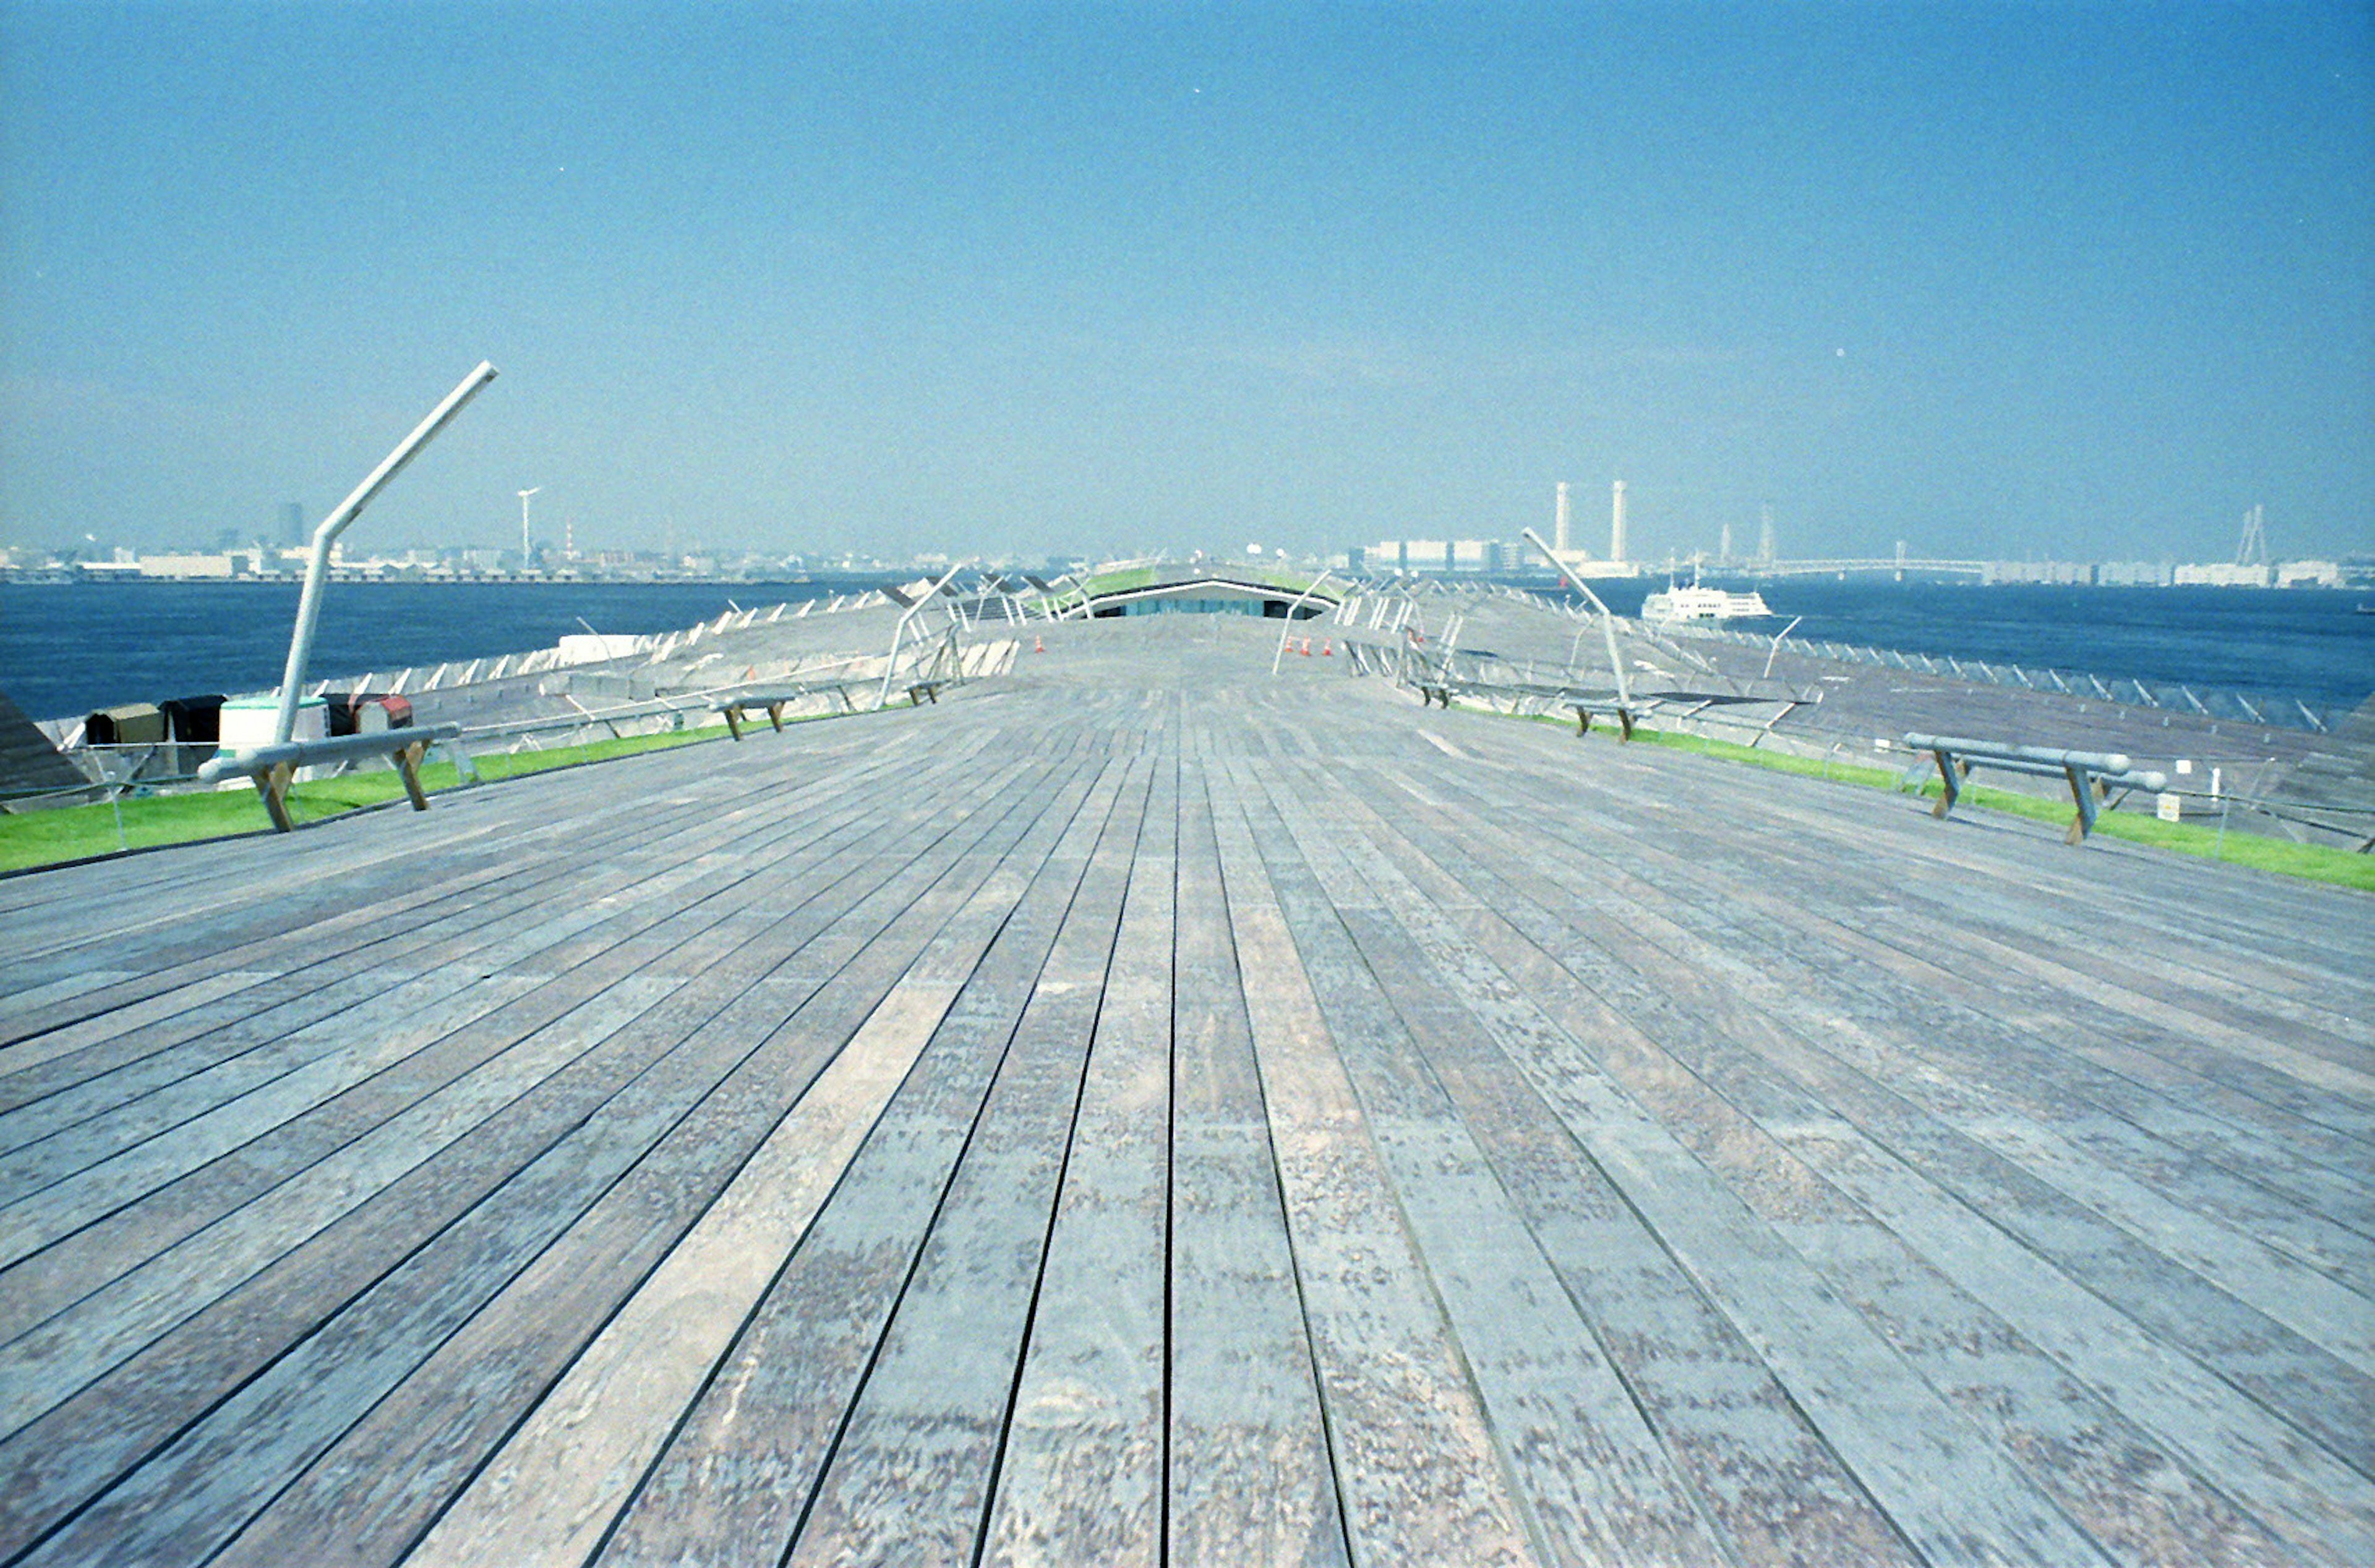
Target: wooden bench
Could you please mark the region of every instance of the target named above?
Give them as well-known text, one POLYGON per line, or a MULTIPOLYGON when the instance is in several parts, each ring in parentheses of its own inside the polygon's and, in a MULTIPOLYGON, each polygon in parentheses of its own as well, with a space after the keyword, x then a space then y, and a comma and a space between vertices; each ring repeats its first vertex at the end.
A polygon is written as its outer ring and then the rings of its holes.
POLYGON ((738 742, 742 737, 742 721, 754 712, 764 712, 775 732, 783 730, 783 711, 796 701, 823 692, 840 696, 846 706, 855 711, 848 695, 848 682, 833 682, 744 693, 716 703, 715 711, 725 717, 733 739, 738 742))
POLYGON ((1414 682, 1424 706, 1437 705, 1448 710, 1454 692, 1499 696, 1542 698, 1573 709, 1577 714, 1578 737, 1589 733, 1594 716, 1614 717, 1620 725, 1622 739, 1629 742, 1634 734, 1637 713, 1633 707, 1619 701, 1595 696, 1581 696, 1572 688, 1518 683, 1485 683, 1436 679, 1414 682))
POLYGON ((2062 776, 2070 786, 2076 811, 2064 841, 2073 845, 2083 843, 2097 822, 2098 805, 2112 788, 2160 791, 2168 787, 2168 777, 2157 771, 2136 771, 2127 755, 2020 746, 1957 737, 1908 733, 1904 743, 1913 750, 1929 752, 1934 758, 1943 784, 1942 796, 1931 814, 1944 820, 1959 799, 1961 783, 1979 766, 2035 776, 2062 776))
POLYGON ((291 831, 295 824, 287 808, 287 794, 300 768, 384 757, 394 761, 414 809, 425 812, 430 805, 419 779, 419 768, 431 744, 441 743, 451 748, 462 733, 459 724, 446 724, 424 727, 404 727, 375 733, 241 748, 218 754, 197 769, 196 779, 209 785, 241 774, 248 777, 256 788, 278 831, 291 831))

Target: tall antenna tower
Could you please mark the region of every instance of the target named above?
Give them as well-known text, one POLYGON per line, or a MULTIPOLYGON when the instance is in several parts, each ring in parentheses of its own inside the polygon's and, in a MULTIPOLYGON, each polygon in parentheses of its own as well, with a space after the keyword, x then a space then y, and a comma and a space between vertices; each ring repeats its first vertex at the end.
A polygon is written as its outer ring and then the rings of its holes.
POLYGON ((2264 566, 2269 563, 2263 527, 2263 506, 2256 504, 2245 513, 2235 562, 2238 567, 2264 566))
POLYGON ((1761 507, 1761 528, 1757 560, 1769 565, 1776 558, 1776 544, 1771 512, 1768 504, 1761 507))
POLYGON ((1731 524, 1727 522, 1721 525, 1718 556, 1719 564, 1727 564, 1731 560, 1733 553, 1733 536, 1731 524))
POLYGON ((1566 481, 1557 483, 1554 537, 1555 548, 1562 553, 1571 549, 1569 499, 1569 487, 1566 481))
POLYGON ((521 503, 521 553, 523 567, 532 560, 532 547, 530 528, 529 498, 541 489, 540 486, 517 491, 521 503))
POLYGON ((1613 481, 1611 548, 1610 556, 1612 560, 1621 562, 1628 560, 1625 497, 1625 485, 1622 479, 1613 481))

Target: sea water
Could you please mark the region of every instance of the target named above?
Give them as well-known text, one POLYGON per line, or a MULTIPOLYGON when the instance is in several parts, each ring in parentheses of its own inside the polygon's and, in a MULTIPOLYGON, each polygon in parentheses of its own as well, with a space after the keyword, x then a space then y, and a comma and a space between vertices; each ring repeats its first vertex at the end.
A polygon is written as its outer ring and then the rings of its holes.
MULTIPOLYGON (((1889 581, 1784 578, 1727 586, 1758 587, 1775 618, 1722 623, 1731 630, 1771 635, 1799 617, 1791 640, 1856 644, 1972 661, 2040 668, 2293 697, 2315 708, 2353 709, 2375 691, 2375 615, 2357 615, 2356 608, 2375 595, 2319 589, 2253 590, 2210 587, 2138 588, 1894 583, 1889 581)), ((1642 597, 1666 585, 1663 578, 1613 584, 1600 595, 1618 614, 1637 613, 1642 597)))
MULTIPOLYGON (((2375 616, 2353 613, 2365 595, 2329 590, 2154 589, 1999 586, 1783 578, 1760 585, 1775 619, 1728 623, 1734 630, 1773 634, 1799 616, 1791 640, 1855 643, 1964 659, 2293 696, 2319 709, 2353 708, 2375 691, 2375 616)), ((34 717, 74 717, 103 706, 202 693, 268 690, 280 678, 298 595, 293 584, 0 584, 0 689, 34 717)), ((793 584, 330 584, 311 665, 316 679, 548 648, 568 632, 648 633, 680 630, 729 610, 847 593, 881 578, 793 584)), ((1596 585, 1614 611, 1630 615, 1663 577, 1596 585)))

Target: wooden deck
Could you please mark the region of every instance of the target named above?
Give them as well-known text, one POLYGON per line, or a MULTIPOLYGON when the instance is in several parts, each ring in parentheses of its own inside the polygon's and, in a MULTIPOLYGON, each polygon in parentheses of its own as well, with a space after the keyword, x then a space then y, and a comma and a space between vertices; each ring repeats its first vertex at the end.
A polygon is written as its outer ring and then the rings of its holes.
POLYGON ((0 1562, 119 1563, 937 1562, 2368 1563, 2375 1534, 2375 900, 1978 815, 1941 825, 1912 802, 1476 714, 1436 712, 1299 654, 1275 681, 1260 626, 1176 618, 1065 629, 1010 676, 928 707, 573 771, 304 831, 0 880, 0 1562))

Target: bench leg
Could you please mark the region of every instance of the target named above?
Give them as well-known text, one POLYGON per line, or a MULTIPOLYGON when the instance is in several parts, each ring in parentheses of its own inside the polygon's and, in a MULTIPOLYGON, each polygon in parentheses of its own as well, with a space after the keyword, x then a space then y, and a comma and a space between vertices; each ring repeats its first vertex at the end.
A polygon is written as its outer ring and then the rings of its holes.
POLYGON ((742 737, 738 716, 738 711, 731 706, 723 710, 732 739, 738 742, 742 737))
POLYGON ((417 742, 404 748, 395 754, 395 760, 407 793, 415 811, 429 810, 429 801, 420 784, 419 768, 426 750, 426 743, 417 742))
POLYGON ((2097 819, 2095 780, 2087 771, 2074 766, 2065 765, 2064 771, 2071 786, 2076 811, 2064 842, 2074 846, 2083 843, 2094 827, 2097 819))
POLYGON ((281 763, 253 776, 253 780, 277 831, 286 832, 293 831, 294 824, 287 806, 287 795, 294 775, 293 765, 281 763))
POLYGON ((1623 740, 1628 743, 1633 738, 1635 726, 1633 716, 1629 710, 1620 707, 1617 712, 1623 740))
POLYGON ((1944 819, 1956 804, 1959 794, 1959 779, 1955 760, 1950 752, 1938 750, 1933 752, 1942 782, 1942 796, 1931 812, 1934 819, 1944 819))
POLYGON ((1576 711, 1577 723, 1577 737, 1581 737, 1589 734, 1591 725, 1591 714, 1588 710, 1578 706, 1576 711))
POLYGON ((782 713, 784 704, 780 701, 772 701, 767 704, 767 713, 774 731, 780 733, 783 727, 782 713))

